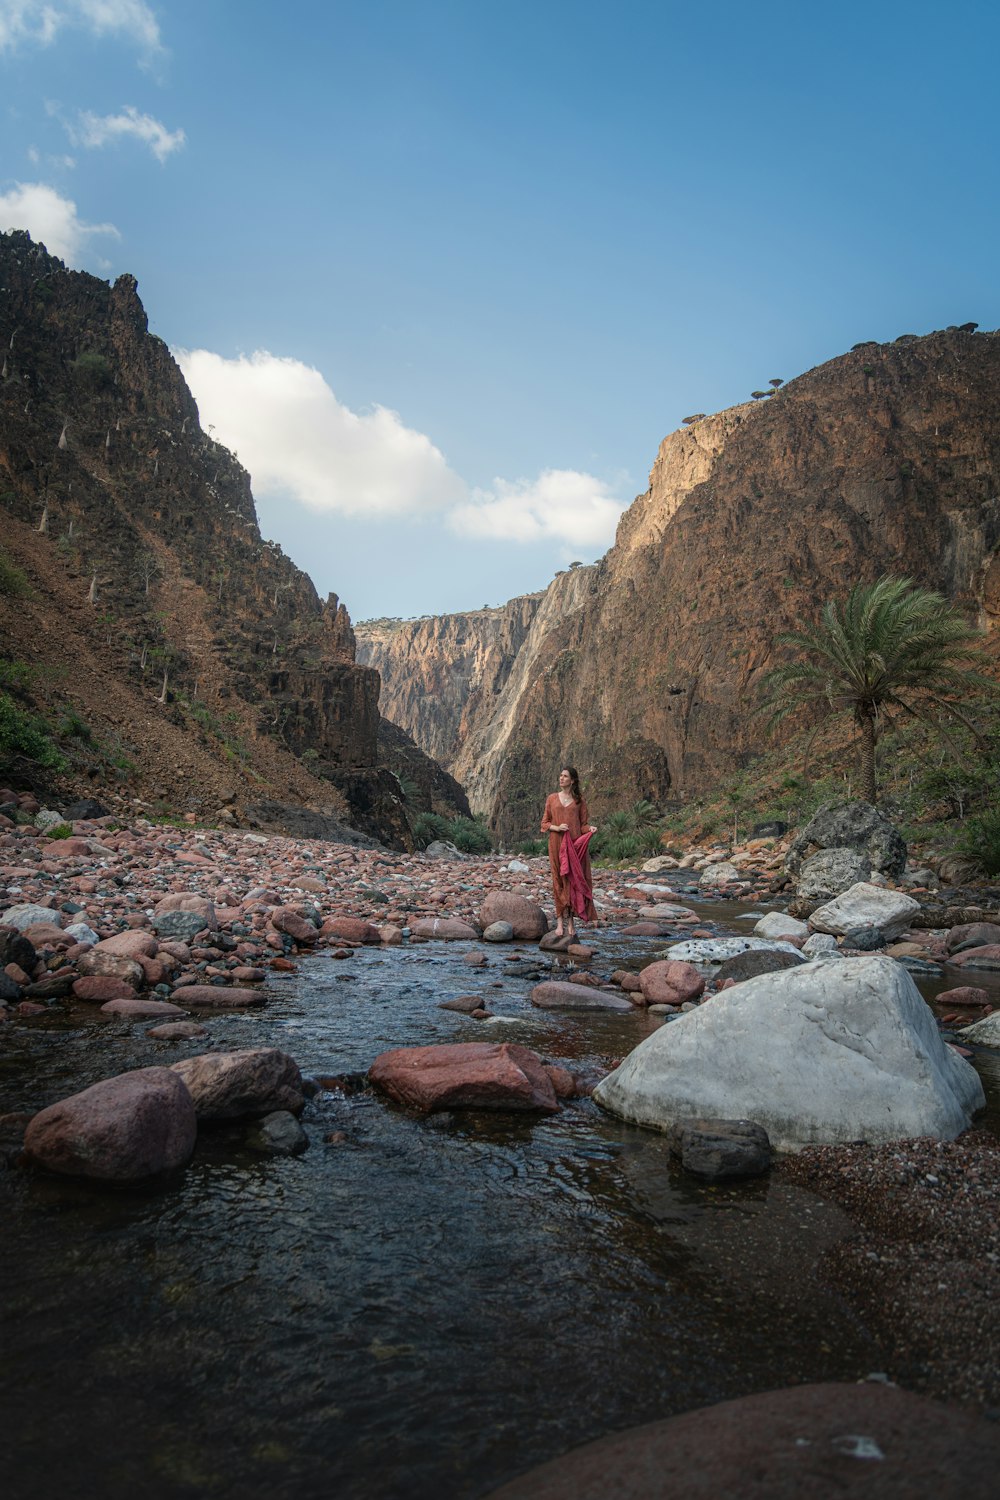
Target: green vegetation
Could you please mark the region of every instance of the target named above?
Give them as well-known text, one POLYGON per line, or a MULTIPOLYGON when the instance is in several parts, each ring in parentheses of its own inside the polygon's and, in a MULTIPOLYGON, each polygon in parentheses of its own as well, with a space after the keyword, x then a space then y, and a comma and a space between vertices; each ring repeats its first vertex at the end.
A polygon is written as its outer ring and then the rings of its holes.
POLYGON ((964 824, 957 843, 958 852, 968 857, 978 874, 991 878, 1000 877, 1000 807, 994 807, 970 818, 964 824))
POLYGON ((17 598, 24 598, 32 596, 32 590, 27 576, 23 570, 10 560, 6 553, 0 550, 0 597, 17 598))
POLYGON ((802 709, 826 708, 836 717, 849 714, 860 734, 860 796, 873 804, 876 799, 876 742, 896 711, 938 727, 943 736, 950 737, 944 721, 949 717, 965 720, 955 698, 988 684, 974 668, 980 664, 979 635, 940 594, 917 587, 910 579, 883 576, 873 584, 857 584, 844 601, 828 601, 815 628, 778 636, 779 643, 794 648, 799 656, 766 674, 764 711, 769 711, 771 725, 802 709))
POLYGON ((48 726, 44 719, 19 707, 7 693, 0 692, 0 770, 7 771, 19 760, 27 761, 42 769, 60 771, 65 769, 66 762, 53 740, 48 726))
POLYGON ((436 840, 447 840, 463 853, 485 854, 491 852, 495 846, 493 838, 483 819, 459 817, 448 819, 434 813, 421 813, 413 820, 412 829, 417 849, 423 849, 436 840))
POLYGON ((102 388, 111 383, 112 371, 109 360, 97 351, 86 351, 77 358, 72 366, 75 376, 84 384, 96 389, 102 388))

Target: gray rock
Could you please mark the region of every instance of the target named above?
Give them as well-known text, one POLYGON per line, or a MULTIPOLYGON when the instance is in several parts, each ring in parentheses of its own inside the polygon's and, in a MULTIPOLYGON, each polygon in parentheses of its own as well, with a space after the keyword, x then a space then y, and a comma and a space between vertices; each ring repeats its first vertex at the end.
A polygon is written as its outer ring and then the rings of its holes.
POLYGON ((109 811, 105 806, 95 799, 82 799, 67 804, 64 813, 65 819, 71 822, 76 821, 93 821, 109 815, 109 811))
POLYGON ((1000 1048, 1000 1009, 977 1022, 960 1030, 960 1035, 965 1039, 990 1048, 1000 1048))
POLYGON ((728 862, 721 862, 709 865, 700 873, 699 886, 703 889, 718 889, 744 881, 747 877, 736 866, 728 862))
POLYGON ((611 1112, 635 1123, 663 1130, 693 1118, 741 1116, 763 1125, 778 1151, 864 1139, 873 1145, 916 1135, 951 1140, 970 1124, 973 1113, 986 1103, 977 1072, 942 1042, 933 1016, 906 970, 887 955, 817 961, 741 983, 665 1026, 641 1042, 595 1090, 595 1101, 611 1112))
POLYGON ((0 914, 0 925, 15 928, 19 931, 24 931, 35 925, 47 924, 62 927, 62 914, 54 909, 31 903, 23 903, 10 907, 0 914))
POLYGON ((725 980, 730 978, 739 983, 758 976, 781 971, 805 962, 805 958, 799 953, 794 954, 784 951, 762 950, 751 950, 724 961, 717 970, 715 978, 717 985, 721 985, 725 980))
POLYGON ((438 859, 457 860, 464 857, 454 844, 446 840, 434 840, 422 851, 427 858, 438 859))
POLYGON ((532 989, 529 997, 532 1005, 544 1009, 605 1010, 628 1012, 635 1009, 630 1001, 615 993, 562 981, 543 981, 532 989))
POLYGON ((783 952, 799 956, 799 951, 793 944, 777 939, 768 939, 749 936, 743 937, 708 939, 690 939, 676 943, 656 956, 694 963, 721 963, 742 953, 752 951, 783 952))
POLYGON ((867 856, 852 849, 837 847, 821 851, 804 861, 799 872, 796 887, 798 896, 805 900, 827 900, 856 884, 868 880, 872 868, 867 856))
POLYGON ((73 923, 65 929, 66 935, 73 938, 77 943, 89 943, 95 946, 100 940, 99 934, 84 921, 73 923))
POLYGON ((509 862, 506 868, 509 872, 516 873, 521 873, 525 874, 530 873, 530 867, 521 860, 515 858, 509 862))
POLYGON ((906 862, 906 844, 894 826, 869 803, 861 801, 827 804, 821 807, 792 843, 785 861, 785 868, 790 875, 797 875, 804 861, 813 853, 823 849, 850 848, 867 857, 869 869, 896 877, 903 872, 906 862))
POLYGON ((834 936, 824 933, 813 933, 806 940, 801 950, 803 955, 811 959, 823 954, 835 954, 839 951, 837 941, 834 936))
POLYGON ((770 1140, 765 1129, 753 1120, 695 1119, 676 1125, 670 1131, 670 1153, 679 1157, 684 1170, 710 1181, 757 1176, 770 1169, 772 1158, 770 1140))
POLYGON ((288 1111, 280 1110, 265 1115, 248 1130, 245 1137, 246 1145, 257 1153, 274 1156, 292 1156, 302 1154, 308 1147, 309 1143, 307 1135, 294 1115, 288 1111))
POLYGON ((840 936, 858 929, 880 929, 885 938, 891 938, 906 930, 920 910, 920 902, 902 892, 887 890, 868 882, 860 882, 813 911, 808 924, 812 930, 840 936))
POLYGON ((488 942, 495 943, 503 943, 512 942, 514 935, 514 929, 510 922, 503 921, 494 921, 483 930, 483 939, 488 942))
POLYGON ((754 935, 766 938, 807 938, 809 930, 807 924, 791 916, 787 912, 771 911, 764 914, 755 924, 752 930, 754 935))
POLYGON ((853 949, 867 952, 880 950, 886 946, 886 940, 885 935, 879 926, 850 928, 841 935, 841 946, 847 949, 853 949))
POLYGON ((189 942, 206 927, 205 918, 200 912, 179 911, 156 912, 151 919, 151 925, 159 938, 174 939, 189 942))

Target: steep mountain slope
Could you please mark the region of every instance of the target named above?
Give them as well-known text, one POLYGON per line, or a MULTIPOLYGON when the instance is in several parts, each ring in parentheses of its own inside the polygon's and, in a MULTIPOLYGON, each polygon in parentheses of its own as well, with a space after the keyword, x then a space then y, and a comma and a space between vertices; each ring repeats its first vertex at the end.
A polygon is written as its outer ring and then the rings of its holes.
POLYGON ((312 807, 319 819, 337 815, 400 848, 410 843, 409 827, 395 777, 378 761, 378 673, 357 664, 350 620, 334 594, 322 604, 307 576, 260 534, 248 476, 235 457, 202 430, 193 398, 164 342, 149 333, 133 277, 123 275, 113 285, 67 269, 22 232, 0 236, 0 540, 34 585, 29 600, 0 599, 1 653, 41 668, 30 689, 40 707, 65 704, 83 717, 97 739, 122 745, 134 794, 211 815, 222 792, 242 811, 281 823, 283 805, 312 807))
MULTIPOLYGON (((815 617, 820 601, 887 570, 942 590, 989 631, 989 649, 1000 655, 1000 337, 954 329, 887 345, 866 344, 788 383, 772 399, 731 408, 672 434, 662 442, 646 491, 623 516, 612 551, 581 576, 572 610, 553 610, 549 624, 532 630, 530 656, 511 668, 503 691, 465 716, 465 736, 450 764, 470 790, 470 800, 507 840, 530 832, 560 764, 571 760, 586 773, 597 802, 702 790, 762 746, 763 728, 751 715, 762 674, 774 660, 774 634, 815 617)), ((425 639, 448 639, 446 619, 425 624, 425 639)), ((382 667, 391 693, 394 675, 382 667)), ((399 720, 422 742, 403 714, 399 720)))

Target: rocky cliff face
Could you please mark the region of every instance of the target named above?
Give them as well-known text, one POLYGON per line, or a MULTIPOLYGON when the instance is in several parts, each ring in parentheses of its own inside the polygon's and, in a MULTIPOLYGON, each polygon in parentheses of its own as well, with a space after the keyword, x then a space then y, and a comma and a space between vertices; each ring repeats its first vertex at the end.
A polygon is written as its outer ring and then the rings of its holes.
MULTIPOLYGON (((133 277, 123 275, 113 285, 67 269, 21 232, 0 236, 0 503, 6 548, 34 584, 31 599, 18 609, 5 600, 5 651, 33 664, 68 663, 62 699, 86 706, 92 723, 127 746, 136 789, 209 815, 225 790, 231 803, 303 804, 341 817, 400 848, 410 841, 397 781, 378 760, 378 673, 357 663, 350 617, 334 595, 322 604, 308 577, 259 532, 248 475, 234 456, 202 430, 194 401, 166 345, 150 333, 133 277), (185 747, 160 756, 158 740, 185 747)), ((42 673, 35 692, 52 698, 51 678, 42 673)))
MULTIPOLYGON (((702 789, 762 747, 763 730, 751 715, 762 674, 774 662, 774 635, 815 618, 820 601, 888 570, 943 591, 987 629, 990 649, 1000 655, 1000 336, 951 330, 891 345, 865 345, 790 382, 771 399, 732 408, 666 437, 652 469, 649 488, 622 517, 614 548, 592 569, 580 570, 570 609, 538 610, 523 650, 496 699, 465 715, 465 733, 451 765, 505 840, 529 834, 560 765, 570 760, 585 774, 595 805, 702 789)), ((447 639, 447 618, 425 624, 425 640, 447 639)))
POLYGON ((534 594, 515 598, 502 607, 408 621, 392 620, 361 622, 356 628, 358 661, 377 669, 382 679, 382 708, 387 718, 404 728, 422 749, 449 768, 475 723, 489 712, 503 690, 544 596, 534 594))

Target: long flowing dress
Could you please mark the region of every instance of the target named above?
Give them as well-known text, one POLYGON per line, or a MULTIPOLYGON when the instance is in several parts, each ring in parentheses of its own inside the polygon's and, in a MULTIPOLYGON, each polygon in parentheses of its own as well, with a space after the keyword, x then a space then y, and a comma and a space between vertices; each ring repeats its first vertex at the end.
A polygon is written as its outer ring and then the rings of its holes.
MULTIPOLYGON (((552 826, 563 823, 568 824, 568 836, 578 840, 590 820, 586 802, 582 800, 578 803, 572 800, 567 807, 560 800, 558 792, 547 797, 540 831, 548 834, 550 867, 552 876, 552 886, 557 918, 562 919, 571 911, 569 878, 561 873, 560 862, 562 840, 567 835, 552 826)), ((592 899, 592 878, 589 851, 585 850, 581 860, 587 891, 585 912, 580 913, 582 921, 595 922, 597 914, 592 899)))

